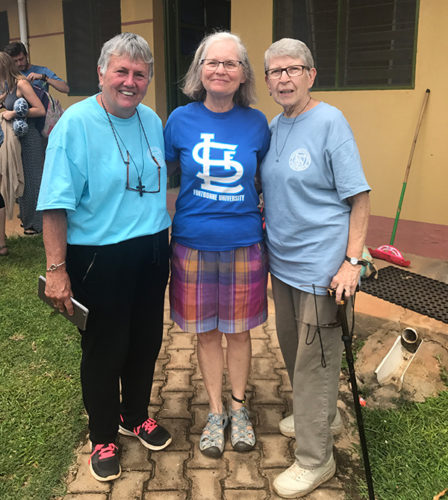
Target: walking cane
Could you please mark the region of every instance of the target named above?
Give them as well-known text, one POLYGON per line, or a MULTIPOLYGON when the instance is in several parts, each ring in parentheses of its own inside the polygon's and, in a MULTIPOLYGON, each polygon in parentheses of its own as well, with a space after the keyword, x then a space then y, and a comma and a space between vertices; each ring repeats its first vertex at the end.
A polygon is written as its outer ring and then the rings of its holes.
POLYGON ((354 367, 354 362, 352 350, 352 336, 348 325, 346 313, 346 302, 343 295, 341 302, 338 306, 337 315, 342 327, 342 339, 344 343, 347 363, 349 369, 350 379, 359 435, 363 458, 366 480, 369 496, 369 500, 375 500, 372 477, 365 434, 363 419, 354 367))

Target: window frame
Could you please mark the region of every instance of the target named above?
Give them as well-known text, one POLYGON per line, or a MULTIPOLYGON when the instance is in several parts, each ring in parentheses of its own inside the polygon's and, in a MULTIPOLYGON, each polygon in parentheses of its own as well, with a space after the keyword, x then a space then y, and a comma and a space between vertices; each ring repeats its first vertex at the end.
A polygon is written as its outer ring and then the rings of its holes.
POLYGON ((4 50, 2 49, 9 43, 10 39, 9 23, 8 16, 8 12, 7 10, 3 10, 1 11, 0 12, 0 24, 2 36, 1 35, 0 46, 0 50, 4 50))
POLYGON ((121 0, 62 0, 64 34, 67 80, 70 87, 69 96, 89 96, 98 92, 97 62, 103 43, 121 32, 121 0), (78 16, 77 23, 74 22, 74 16, 78 16), (81 60, 83 65, 78 64, 81 60), (113 16, 114 11, 117 15, 113 16))
MULTIPOLYGON (((347 12, 348 5, 350 0, 335 0, 338 4, 338 11, 336 32, 337 36, 336 57, 334 61, 335 76, 334 81, 334 85, 319 85, 319 66, 316 62, 317 76, 313 89, 316 91, 355 91, 378 90, 396 90, 411 89, 415 88, 417 47, 418 37, 418 30, 420 6, 420 0, 415 0, 415 19, 413 35, 413 41, 409 83, 389 84, 367 84, 349 85, 341 83, 340 75, 345 69, 343 60, 346 55, 342 54, 344 42, 342 40, 347 32, 347 28, 344 24, 344 8, 347 12)), ((279 26, 277 21, 276 14, 279 10, 278 5, 281 0, 273 0, 273 23, 272 32, 274 41, 287 36, 303 40, 310 48, 314 58, 315 56, 311 44, 308 44, 307 37, 296 36, 298 34, 285 34, 279 35, 278 30, 279 26)), ((298 2, 294 0, 289 0, 295 9, 297 6, 298 2)), ((305 0, 299 8, 303 8, 307 0, 305 0)))

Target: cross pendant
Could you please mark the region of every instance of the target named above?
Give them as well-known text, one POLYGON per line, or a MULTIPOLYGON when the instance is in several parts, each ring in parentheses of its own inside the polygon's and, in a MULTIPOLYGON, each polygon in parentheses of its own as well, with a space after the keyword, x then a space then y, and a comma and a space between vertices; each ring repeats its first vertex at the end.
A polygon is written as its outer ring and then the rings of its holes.
POLYGON ((139 192, 139 194, 142 198, 145 186, 145 185, 142 184, 141 177, 138 177, 139 182, 136 188, 139 192))

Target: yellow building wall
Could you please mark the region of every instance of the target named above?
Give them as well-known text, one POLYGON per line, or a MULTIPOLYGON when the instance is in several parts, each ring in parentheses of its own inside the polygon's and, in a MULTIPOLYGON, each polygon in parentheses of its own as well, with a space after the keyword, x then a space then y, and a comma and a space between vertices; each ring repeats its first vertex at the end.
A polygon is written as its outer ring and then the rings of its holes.
MULTIPOLYGON (((448 36, 445 23, 448 18, 448 0, 443 0, 420 1, 415 89, 405 90, 314 92, 313 97, 327 102, 341 109, 352 127, 360 152, 367 177, 372 189, 371 198, 372 214, 387 217, 395 217, 411 146, 425 91, 428 87, 431 92, 415 150, 400 218, 416 221, 444 225, 448 224, 448 114, 448 67, 444 58, 448 51, 448 36)), ((250 58, 256 72, 257 82, 258 106, 270 120, 282 110, 269 96, 264 82, 263 53, 272 41, 272 0, 232 0, 232 30, 240 35, 248 48, 250 58)))
POLYGON ((256 79, 256 90, 258 100, 256 106, 260 109, 267 115, 269 120, 279 112, 277 104, 272 105, 264 80, 264 52, 272 42, 272 27, 273 21, 272 10, 272 0, 233 0, 231 4, 231 30, 240 36, 247 49, 250 61, 255 73, 256 79))
POLYGON ((448 38, 445 25, 448 14, 448 2, 444 0, 433 0, 429 2, 420 2, 419 27, 416 60, 415 89, 388 91, 372 91, 315 93, 315 96, 340 108, 344 113, 352 127, 358 144, 366 173, 371 187, 372 214, 387 217, 395 217, 414 134, 426 89, 430 88, 431 92, 416 145, 400 218, 428 223, 448 225, 448 197, 446 193, 448 182, 447 166, 448 160, 448 107, 447 92, 448 71, 443 56, 448 51, 448 38))
MULTIPOLYGON (((26 1, 28 37, 28 50, 31 62, 35 64, 46 66, 53 70, 61 79, 66 80, 65 48, 62 15, 62 2, 59 0, 42 0, 38 1, 26 1)), ((20 41, 17 1, 10 0, 6 1, 1 0, 0 3, 0 10, 7 10, 10 35, 11 41, 20 41)), ((70 97, 54 90, 54 95, 60 100, 65 108, 80 99, 70 97)))
MULTIPOLYGON (((61 78, 67 81, 62 6, 62 0, 34 0, 26 2, 28 33, 28 46, 31 63, 47 66, 61 78)), ((137 33, 146 39, 154 53, 154 46, 153 25, 154 17, 152 1, 133 0, 121 0, 122 31, 129 31, 137 33)), ((165 99, 162 92, 160 98, 156 100, 156 87, 157 73, 160 80, 164 82, 164 73, 163 50, 163 32, 159 36, 158 51, 162 50, 162 56, 157 58, 156 62, 154 79, 143 102, 154 109, 160 108, 165 109, 165 99)), ((0 11, 8 11, 8 20, 11 40, 20 40, 17 0, 0 0, 0 11)), ((66 95, 52 89, 52 93, 60 100, 64 108, 84 98, 86 96, 66 95)), ((163 27, 163 10, 162 19, 157 22, 163 27)), ((157 13, 160 18, 160 5, 157 13)), ((161 5, 160 0, 156 0, 161 5)))
MULTIPOLYGON (((133 32, 143 37, 148 43, 154 55, 154 34, 153 30, 154 24, 154 18, 153 1, 131 0, 121 0, 121 10, 122 32, 133 32)), ((143 101, 143 103, 151 107, 152 109, 157 110, 156 97, 156 80, 161 71, 159 69, 161 65, 159 58, 155 58, 154 78, 149 86, 148 91, 143 101)))
MULTIPOLYGON (((314 92, 313 96, 341 109, 347 118, 355 134, 368 180, 372 188, 372 215, 394 218, 417 120, 426 88, 431 90, 430 98, 417 142, 400 219, 448 225, 447 167, 448 159, 448 142, 446 138, 448 129, 448 69, 444 56, 448 51, 448 38, 445 27, 448 11, 448 0, 420 1, 415 89, 404 90, 314 92)), ((269 97, 264 81, 263 54, 272 41, 272 0, 231 0, 231 29, 240 35, 247 47, 257 78, 258 106, 270 119, 282 110, 269 97)), ((122 31, 135 31, 147 39, 155 55, 155 75, 144 102, 158 112, 162 118, 166 119, 166 97, 163 18, 163 0, 121 0, 122 31)), ((33 63, 47 65, 62 78, 66 79, 65 54, 61 0, 33 0, 27 2, 27 12, 30 56, 33 63)), ((19 30, 16 0, 0 0, 0 10, 7 10, 11 39, 19 39, 19 30)), ((54 91, 65 107, 82 98, 75 96, 67 96, 54 91)))

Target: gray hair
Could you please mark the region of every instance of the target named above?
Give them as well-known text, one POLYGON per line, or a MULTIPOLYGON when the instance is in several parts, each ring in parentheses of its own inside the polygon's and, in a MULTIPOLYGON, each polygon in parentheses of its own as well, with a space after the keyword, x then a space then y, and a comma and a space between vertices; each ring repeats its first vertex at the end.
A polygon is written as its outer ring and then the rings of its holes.
POLYGON ((97 63, 102 75, 106 72, 111 56, 128 56, 130 60, 135 61, 140 60, 149 65, 149 81, 151 81, 153 74, 153 68, 154 62, 151 50, 148 44, 144 38, 134 33, 125 32, 117 35, 104 43, 97 63))
POLYGON ((272 44, 266 51, 264 57, 264 62, 265 70, 269 69, 270 58, 288 56, 295 59, 301 59, 305 65, 310 68, 314 68, 314 61, 311 52, 305 43, 299 40, 290 38, 282 38, 272 44))
POLYGON ((239 59, 242 63, 243 72, 246 79, 244 83, 241 83, 233 98, 234 103, 244 107, 248 106, 256 101, 254 72, 250 63, 246 49, 238 35, 225 31, 220 31, 208 35, 204 37, 196 51, 192 62, 183 80, 183 85, 181 88, 184 94, 194 101, 204 101, 206 97, 206 91, 202 83, 201 78, 202 66, 201 62, 205 57, 210 46, 214 43, 220 41, 233 41, 237 47, 239 59))

